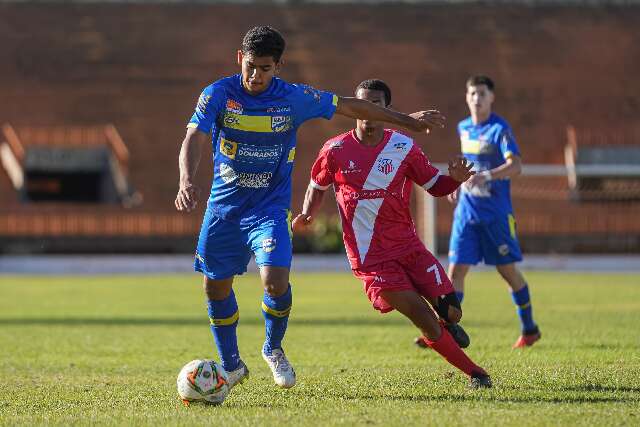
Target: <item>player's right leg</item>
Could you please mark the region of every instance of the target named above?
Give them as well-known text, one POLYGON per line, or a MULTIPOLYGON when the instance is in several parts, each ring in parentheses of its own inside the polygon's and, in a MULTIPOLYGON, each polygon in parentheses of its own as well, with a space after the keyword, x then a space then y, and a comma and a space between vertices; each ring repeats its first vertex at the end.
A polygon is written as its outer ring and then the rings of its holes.
POLYGON ((454 218, 449 245, 449 251, 448 255, 449 261, 448 275, 452 283, 460 303, 463 303, 464 293, 464 282, 467 274, 471 266, 476 264, 482 260, 481 236, 477 226, 464 219, 454 218))
POLYGON ((222 366, 228 372, 231 386, 243 381, 248 376, 249 372, 239 355, 236 332, 239 316, 238 306, 232 287, 234 275, 245 273, 250 256, 248 249, 242 242, 240 230, 238 224, 224 220, 213 215, 207 210, 203 222, 198 242, 194 265, 195 270, 204 273, 204 290, 207 297, 207 306, 211 331, 218 351, 222 366))
POLYGON ((412 321, 423 333, 428 344, 452 365, 459 369, 470 377, 472 386, 477 387, 491 387, 491 380, 486 371, 471 360, 458 345, 448 331, 440 323, 429 305, 421 295, 411 290, 400 291, 396 290, 380 291, 380 296, 387 304, 400 312, 412 321))

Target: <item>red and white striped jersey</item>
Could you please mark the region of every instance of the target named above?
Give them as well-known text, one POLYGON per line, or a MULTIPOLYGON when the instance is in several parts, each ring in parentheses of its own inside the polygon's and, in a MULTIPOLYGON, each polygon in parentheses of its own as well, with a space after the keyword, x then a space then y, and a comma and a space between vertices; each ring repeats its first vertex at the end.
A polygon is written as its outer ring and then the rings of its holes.
POLYGON ((327 141, 321 150, 312 168, 310 185, 324 191, 333 184, 343 227, 343 237, 351 267, 356 269, 393 259, 411 252, 423 246, 417 235, 410 213, 410 196, 413 181, 427 190, 435 184, 440 174, 410 137, 393 130, 385 129, 383 140, 377 146, 367 146, 360 143, 353 130, 327 141))

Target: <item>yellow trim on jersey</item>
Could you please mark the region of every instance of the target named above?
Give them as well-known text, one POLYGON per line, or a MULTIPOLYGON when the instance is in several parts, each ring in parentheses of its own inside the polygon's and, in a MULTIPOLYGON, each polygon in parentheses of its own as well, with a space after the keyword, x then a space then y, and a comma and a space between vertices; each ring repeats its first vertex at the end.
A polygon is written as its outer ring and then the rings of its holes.
POLYGON ((469 140, 465 139, 461 141, 462 154, 480 154, 481 150, 481 145, 480 141, 476 140, 469 140))
POLYGON ((239 130, 251 132, 260 132, 269 133, 273 132, 272 125, 272 120, 271 116, 249 116, 230 112, 226 112, 223 119, 224 125, 226 127, 239 130))
POLYGON ((231 141, 224 138, 220 138, 220 152, 231 159, 235 159, 235 156, 237 152, 238 144, 237 142, 231 141))
POLYGON ((511 157, 514 157, 514 153, 511 151, 506 151, 503 155, 503 157, 505 160, 511 157))
POLYGON ((281 318, 286 317, 290 314, 291 306, 284 310, 276 310, 269 307, 263 302, 262 303, 262 310, 268 314, 281 318))
POLYGON ((290 163, 294 161, 296 152, 296 148, 294 147, 290 149, 288 156, 287 162, 290 163))
POLYGON ((186 127, 189 128, 197 128, 199 124, 195 123, 189 122, 191 123, 188 123, 186 127))
POLYGON ((227 318, 217 319, 211 318, 210 316, 210 324, 216 326, 228 326, 233 324, 237 322, 239 318, 239 311, 236 311, 233 315, 227 318))
POLYGON ((514 216, 511 214, 508 215, 509 228, 511 237, 515 239, 516 237, 516 222, 514 216))
POLYGON ((292 226, 292 212, 290 209, 286 209, 287 213, 287 223, 290 240, 292 240, 293 235, 292 226))
POLYGON ((332 98, 332 105, 336 107, 337 107, 338 100, 338 96, 334 94, 332 98))

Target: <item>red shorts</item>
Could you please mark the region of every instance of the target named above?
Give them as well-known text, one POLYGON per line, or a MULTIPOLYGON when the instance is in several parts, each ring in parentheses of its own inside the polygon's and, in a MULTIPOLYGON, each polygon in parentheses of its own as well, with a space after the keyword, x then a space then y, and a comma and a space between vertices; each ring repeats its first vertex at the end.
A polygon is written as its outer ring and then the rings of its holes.
POLYGON ((396 259, 353 270, 354 275, 363 281, 365 291, 374 308, 384 313, 394 310, 379 294, 383 291, 399 291, 412 290, 427 298, 435 298, 455 291, 453 286, 439 261, 426 249, 422 249, 396 259))

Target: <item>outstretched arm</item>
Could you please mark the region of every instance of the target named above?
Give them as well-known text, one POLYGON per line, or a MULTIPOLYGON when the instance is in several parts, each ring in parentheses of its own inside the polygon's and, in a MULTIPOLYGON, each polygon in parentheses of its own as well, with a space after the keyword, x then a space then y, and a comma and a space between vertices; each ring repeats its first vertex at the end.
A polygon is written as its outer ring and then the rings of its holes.
POLYGON ((480 172, 470 179, 467 185, 471 186, 482 185, 486 182, 497 179, 503 179, 516 177, 521 173, 522 167, 521 158, 516 155, 512 155, 505 160, 505 163, 493 169, 480 172))
POLYGON ((208 135, 194 128, 188 128, 180 150, 179 159, 179 169, 180 173, 179 188, 175 201, 175 205, 178 211, 185 212, 190 212, 197 207, 199 196, 200 198, 200 189, 193 183, 201 157, 202 148, 208 139, 208 135))
POLYGON ((429 133, 434 128, 440 128, 444 127, 445 118, 439 111, 435 110, 420 111, 412 114, 404 114, 375 104, 369 101, 352 97, 339 97, 336 109, 336 113, 350 118, 376 121, 387 122, 412 131, 429 133))
POLYGON ((305 194, 305 198, 303 204, 302 213, 296 216, 292 223, 292 228, 293 232, 304 232, 312 224, 316 214, 322 203, 326 190, 321 190, 313 186, 313 183, 310 183, 305 194))

